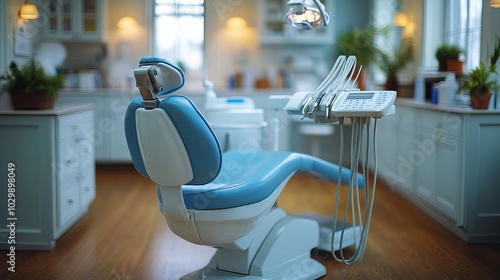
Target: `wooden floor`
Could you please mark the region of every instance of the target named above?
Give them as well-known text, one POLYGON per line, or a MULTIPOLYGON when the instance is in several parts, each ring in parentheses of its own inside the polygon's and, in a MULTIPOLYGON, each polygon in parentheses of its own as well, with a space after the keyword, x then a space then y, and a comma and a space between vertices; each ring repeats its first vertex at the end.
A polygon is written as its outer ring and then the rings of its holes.
MULTIPOLYGON (((170 232, 162 216, 157 209, 155 185, 141 177, 129 166, 116 167, 98 166, 97 171, 97 195, 87 215, 60 238, 53 251, 16 251, 16 273, 7 272, 6 251, 1 251, 0 279, 176 279, 185 274, 204 266, 214 253, 214 249, 187 243, 170 232)), ((327 267, 328 273, 323 279, 447 279, 451 280, 466 279, 500 279, 500 246, 467 244, 442 227, 387 187, 379 184, 376 195, 376 199, 366 252, 362 263, 351 266, 338 263, 328 254, 313 250, 313 256, 327 267)), ((328 215, 332 214, 335 184, 322 182, 307 176, 294 176, 279 200, 279 205, 290 213, 310 212, 328 215)))

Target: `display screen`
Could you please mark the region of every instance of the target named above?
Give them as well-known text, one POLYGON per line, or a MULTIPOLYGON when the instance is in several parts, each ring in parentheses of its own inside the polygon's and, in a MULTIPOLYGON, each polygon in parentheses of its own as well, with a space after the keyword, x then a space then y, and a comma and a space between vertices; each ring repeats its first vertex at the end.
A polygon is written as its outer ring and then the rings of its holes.
POLYGON ((347 98, 345 99, 350 100, 367 99, 372 99, 374 95, 373 91, 368 93, 353 93, 349 94, 347 98))

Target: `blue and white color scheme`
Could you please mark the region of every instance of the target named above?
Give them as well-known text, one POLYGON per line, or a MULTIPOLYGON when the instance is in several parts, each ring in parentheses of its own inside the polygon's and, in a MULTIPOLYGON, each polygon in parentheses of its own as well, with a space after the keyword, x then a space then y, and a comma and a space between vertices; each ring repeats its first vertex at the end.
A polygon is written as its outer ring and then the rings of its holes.
POLYGON ((342 237, 332 235, 332 231, 323 234, 324 221, 308 216, 290 216, 276 206, 276 200, 289 179, 298 171, 309 172, 322 178, 359 189, 364 188, 367 182, 367 177, 321 159, 300 153, 267 151, 256 149, 238 149, 222 152, 217 137, 204 117, 187 97, 171 94, 184 85, 184 75, 179 67, 165 60, 153 57, 142 58, 134 74, 142 96, 133 100, 127 110, 125 118, 125 130, 127 141, 134 165, 137 171, 157 184, 159 207, 172 231, 189 242, 217 247, 218 251, 206 267, 187 275, 182 279, 282 279, 292 276, 297 279, 315 279, 325 275, 326 269, 322 264, 311 258, 310 253, 314 247, 331 251, 362 243, 358 240, 365 230, 360 226, 352 227, 341 223, 328 226, 343 228, 342 237))

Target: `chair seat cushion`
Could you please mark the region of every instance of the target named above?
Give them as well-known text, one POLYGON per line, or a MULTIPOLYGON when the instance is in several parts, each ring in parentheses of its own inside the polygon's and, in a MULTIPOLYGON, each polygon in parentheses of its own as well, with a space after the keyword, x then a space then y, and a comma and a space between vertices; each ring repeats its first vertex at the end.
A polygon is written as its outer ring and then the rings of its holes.
MULTIPOLYGON (((183 185, 182 189, 185 204, 187 209, 207 210, 224 209, 242 206, 262 201, 274 192, 280 184, 296 171, 308 171, 329 180, 337 181, 338 171, 338 165, 304 154, 289 152, 274 152, 249 149, 247 150, 230 150, 223 154, 221 171, 214 181, 205 185, 183 185)), ((343 168, 342 183, 349 183, 350 170, 343 168)), ((358 177, 359 186, 363 185, 362 178, 358 177)))

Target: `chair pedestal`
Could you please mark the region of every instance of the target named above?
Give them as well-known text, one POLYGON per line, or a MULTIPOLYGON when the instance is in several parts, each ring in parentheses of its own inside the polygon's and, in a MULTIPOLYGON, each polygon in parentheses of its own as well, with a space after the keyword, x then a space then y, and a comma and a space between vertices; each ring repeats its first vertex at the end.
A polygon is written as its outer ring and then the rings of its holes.
POLYGON ((315 221, 298 217, 287 216, 281 209, 273 208, 255 230, 252 243, 248 249, 243 251, 225 248, 220 248, 206 267, 182 277, 183 280, 198 279, 236 279, 254 280, 261 279, 273 280, 290 279, 316 279, 326 275, 326 268, 319 262, 311 258, 311 250, 319 245, 319 224, 315 221))

